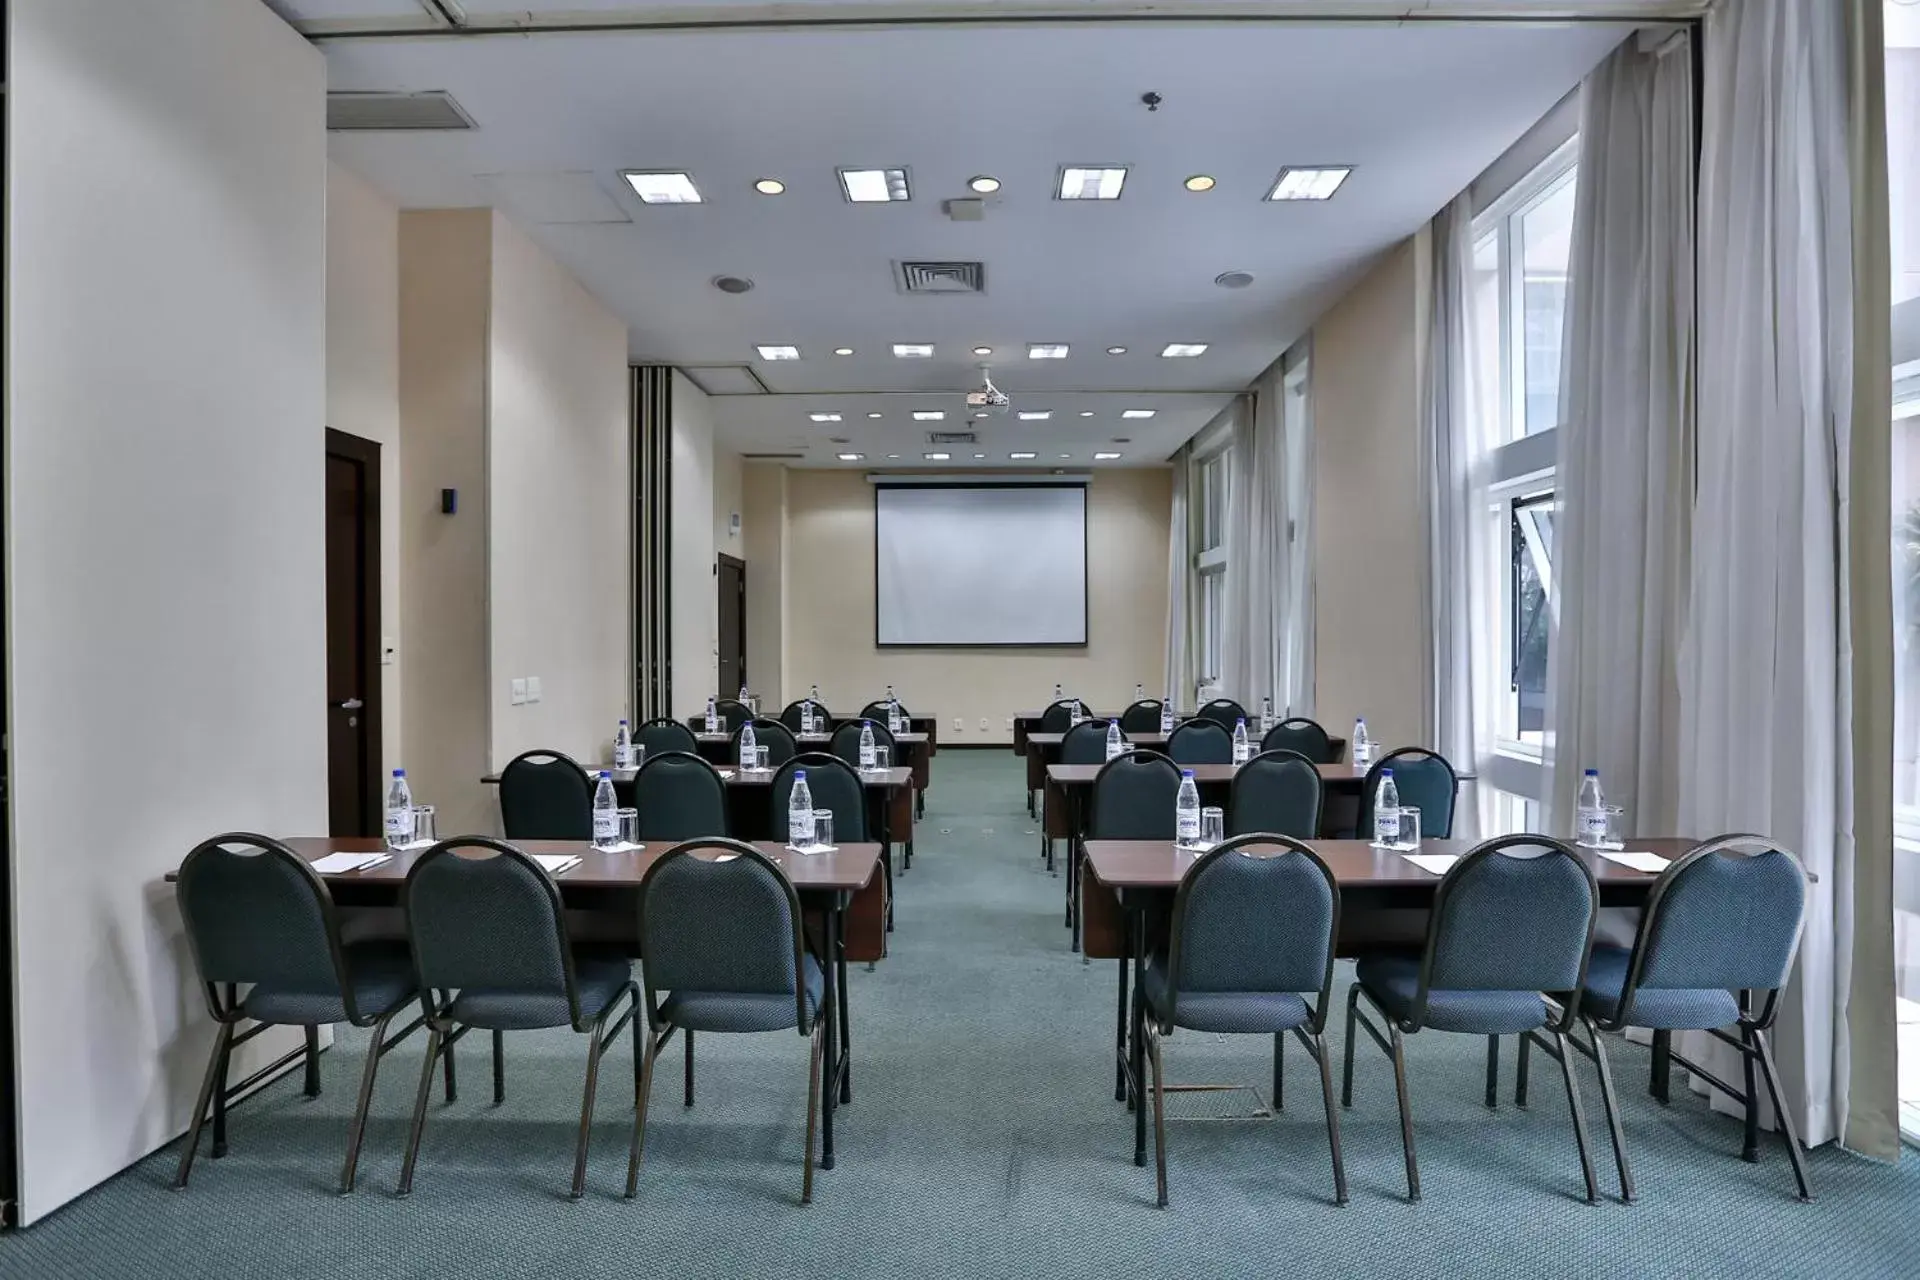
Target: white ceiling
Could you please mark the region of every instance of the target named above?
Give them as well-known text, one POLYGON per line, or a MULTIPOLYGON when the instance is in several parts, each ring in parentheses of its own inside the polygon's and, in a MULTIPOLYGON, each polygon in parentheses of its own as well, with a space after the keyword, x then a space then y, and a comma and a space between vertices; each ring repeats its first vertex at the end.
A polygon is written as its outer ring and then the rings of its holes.
MULTIPOLYGON (((989 463, 1030 439, 1046 462, 1068 452, 1076 466, 1121 434, 1127 463, 1160 462, 1277 357, 1379 252, 1412 232, 1562 96, 1626 29, 1594 25, 920 27, 598 33, 512 37, 323 42, 334 90, 449 90, 479 127, 469 134, 334 134, 333 155, 410 207, 499 205, 628 322, 634 357, 688 367, 749 365, 774 395, 717 399, 714 412, 723 442, 745 453, 806 449, 808 464, 829 463, 837 447, 919 461, 926 424, 911 423, 909 409, 943 407, 960 426, 962 392, 978 380, 972 347, 993 346, 993 376, 1022 409, 1054 409, 1047 424, 998 421, 987 428, 989 463), (904 296, 894 289, 893 261, 961 258, 986 264, 984 296, 904 296), (1327 204, 1269 204, 1261 199, 1283 164, 1352 163, 1355 174, 1327 204), (905 204, 849 206, 836 183, 836 165, 910 167, 914 200, 905 204), (1123 163, 1132 167, 1120 202, 1059 202, 1051 194, 1061 163, 1123 163), (626 168, 689 170, 708 201, 700 206, 642 206, 618 177, 626 168), (1004 182, 981 223, 950 223, 940 205, 982 172, 1004 182), (806 359, 768 365, 752 349, 759 343, 798 343, 806 359), (936 343, 936 360, 895 360, 887 349, 896 341, 936 343), (1027 342, 1070 342, 1067 361, 1028 361, 1027 342), (1158 350, 1170 341, 1210 343, 1200 359, 1160 360, 1158 350), (752 278, 753 292, 730 297, 710 284, 722 273, 752 278), (1231 292, 1211 283, 1222 271, 1252 272, 1254 286, 1231 292), (768 175, 785 181, 784 196, 758 196, 750 184, 768 175), (1218 179, 1204 196, 1181 188, 1193 172, 1218 179), (1121 422, 1127 407, 1156 408, 1152 422, 1121 422), (820 410, 846 414, 840 425, 809 422, 820 410), (1165 99, 1156 113, 1139 103, 1148 90, 1165 99)), ((299 19, 417 14, 414 0, 283 0, 299 19)))

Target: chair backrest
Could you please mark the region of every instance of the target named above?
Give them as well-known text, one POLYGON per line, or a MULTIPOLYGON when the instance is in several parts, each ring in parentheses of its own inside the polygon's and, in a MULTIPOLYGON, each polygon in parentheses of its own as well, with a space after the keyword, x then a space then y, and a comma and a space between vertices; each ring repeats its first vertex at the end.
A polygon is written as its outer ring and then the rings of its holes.
MULTIPOLYGON (((789 703, 781 712, 778 718, 780 723, 792 733, 797 735, 803 731, 803 711, 810 700, 802 699, 789 703)), ((824 704, 815 703, 815 720, 825 719, 826 709, 824 704)))
POLYGON ((1059 763, 1072 765, 1103 764, 1106 760, 1106 743, 1109 721, 1086 720, 1066 731, 1060 747, 1059 763))
MULTIPOLYGON (((883 699, 868 703, 861 711, 862 718, 871 719, 884 726, 887 720, 887 702, 883 699)), ((899 715, 903 732, 910 728, 911 715, 903 702, 899 706, 899 715)))
POLYGON ((722 720, 727 732, 732 733, 740 726, 753 718, 753 713, 747 705, 735 698, 723 698, 717 700, 716 709, 722 720))
POLYGON ((1168 960, 1175 1005, 1181 993, 1216 992, 1255 993, 1321 993, 1316 1015, 1323 1013, 1331 983, 1340 912, 1340 896, 1332 871, 1306 844, 1276 833, 1252 833, 1225 841, 1198 860, 1179 885, 1173 905, 1168 960))
POLYGON ((1272 727, 1263 737, 1260 746, 1262 752, 1281 750, 1294 752, 1314 763, 1334 763, 1335 759, 1330 737, 1324 728, 1314 720, 1302 717, 1291 717, 1272 727))
POLYGON ((816 752, 798 754, 781 766, 772 781, 770 789, 770 812, 773 838, 783 840, 789 837, 788 812, 794 774, 802 769, 806 772, 813 808, 832 810, 834 817, 834 837, 837 842, 865 842, 867 838, 867 806, 864 786, 854 766, 833 755, 816 752))
POLYGON ((185 856, 177 876, 176 893, 190 949, 213 1016, 222 1017, 216 986, 267 982, 299 993, 342 996, 351 1020, 360 1020, 345 975, 337 920, 329 891, 307 862, 281 842, 262 835, 233 831, 204 840, 185 856))
POLYGON ((859 742, 862 726, 872 727, 874 744, 888 746, 894 765, 900 764, 899 752, 893 735, 887 728, 884 722, 864 718, 843 723, 834 731, 827 751, 857 769, 859 765, 859 742))
POLYGON ((697 755, 678 751, 647 756, 633 782, 633 803, 637 810, 640 839, 677 841, 708 837, 725 837, 728 827, 726 786, 715 767, 697 755))
MULTIPOLYGON (((1570 992, 1583 985, 1599 899, 1593 873, 1571 847, 1547 836, 1520 834, 1486 840, 1461 857, 1436 887, 1413 1019, 1416 1026, 1423 1018, 1429 989, 1570 992)), ((1574 1000, 1564 1012, 1563 1026, 1571 1022, 1574 1000)))
POLYGON ((1215 698, 1199 708, 1196 714, 1196 719, 1209 720, 1222 726, 1230 732, 1238 721, 1248 717, 1244 708, 1234 700, 1226 698, 1215 698))
POLYGON ((1042 712, 1039 731, 1049 733, 1065 733, 1072 725, 1074 701, 1070 699, 1060 699, 1052 703, 1042 712))
POLYGON ((528 855, 507 842, 479 836, 462 836, 440 842, 420 855, 409 871, 401 896, 417 975, 423 990, 476 988, 551 999, 555 1026, 563 1018, 577 1029, 583 1020, 559 892, 552 876, 528 855))
POLYGON ((1229 729, 1210 719, 1192 719, 1177 725, 1167 739, 1166 754, 1177 763, 1186 765, 1201 764, 1228 764, 1232 762, 1233 740, 1229 729))
POLYGON ((666 850, 644 875, 639 892, 642 971, 650 1023, 658 1027, 658 993, 793 994, 801 1028, 809 1026, 802 972, 802 916, 797 892, 776 864, 751 845, 724 839, 697 839, 666 850), (716 852, 717 858, 697 857, 703 851, 716 852))
POLYGON ((643 723, 634 733, 634 742, 643 749, 646 757, 672 752, 698 753, 698 742, 693 730, 687 725, 668 717, 662 717, 643 723))
POLYGON ((1237 770, 1231 785, 1226 821, 1228 835, 1259 832, 1277 833, 1299 839, 1312 839, 1318 836, 1324 796, 1323 783, 1315 763, 1299 753, 1281 750, 1262 752, 1237 770))
POLYGON ((1181 772, 1169 758, 1156 752, 1135 749, 1104 764, 1092 787, 1088 833, 1092 839, 1173 839, 1176 834, 1175 807, 1181 772))
POLYGON ((1357 830, 1362 838, 1370 837, 1373 829, 1373 815, 1381 771, 1392 769, 1401 807, 1411 807, 1420 809, 1420 828, 1423 838, 1451 838, 1457 794, 1457 776, 1452 766, 1443 756, 1422 748, 1406 747, 1389 752, 1373 763, 1365 776, 1360 797, 1357 830))
MULTIPOLYGON (((789 760, 798 752, 798 746, 792 733, 780 721, 760 718, 749 721, 755 735, 756 745, 767 747, 769 764, 775 768, 789 760)), ((740 738, 746 726, 744 723, 733 731, 732 757, 737 763, 740 738)))
POLYGON ((1122 713, 1120 721, 1123 732, 1130 734, 1159 732, 1163 701, 1156 699, 1141 699, 1129 705, 1122 713))
POLYGON ((532 749, 517 756, 501 771, 498 789, 503 831, 508 840, 591 840, 594 784, 580 764, 561 752, 532 749))
POLYGON ((1701 843, 1667 867, 1651 891, 1639 927, 1619 1005, 1620 1019, 1631 1017, 1632 993, 1640 989, 1709 989, 1762 991, 1770 995, 1762 1022, 1770 1022, 1775 993, 1786 983, 1805 921, 1806 876, 1794 854, 1759 835, 1732 834, 1701 843))

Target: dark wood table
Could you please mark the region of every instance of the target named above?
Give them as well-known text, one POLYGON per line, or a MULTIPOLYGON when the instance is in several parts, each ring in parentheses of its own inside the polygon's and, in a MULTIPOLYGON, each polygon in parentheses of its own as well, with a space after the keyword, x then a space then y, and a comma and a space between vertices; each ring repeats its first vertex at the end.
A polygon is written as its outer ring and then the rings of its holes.
MULTIPOLYGON (((1166 841, 1087 841, 1083 844, 1087 875, 1082 898, 1087 923, 1084 936, 1087 954, 1118 960, 1115 1101, 1132 1101, 1135 1121, 1135 1164, 1145 1166, 1145 1106, 1138 1082, 1144 1081, 1144 1005, 1137 1000, 1128 1008, 1129 962, 1136 992, 1142 978, 1150 931, 1156 917, 1166 915, 1183 878, 1201 856, 1166 841)), ((1410 862, 1401 853, 1375 848, 1365 840, 1317 840, 1307 842, 1331 869, 1341 894, 1339 955, 1351 955, 1368 934, 1367 915, 1385 910, 1429 910, 1441 877, 1410 862)), ((1658 877, 1617 863, 1592 850, 1575 850, 1596 876, 1602 907, 1639 906, 1658 877)), ((1699 842, 1680 838, 1633 840, 1630 846, 1674 861, 1699 842)), ((1433 839, 1421 841, 1420 854, 1465 855, 1477 842, 1433 839)))
MULTIPOLYGON (((1040 731, 1040 714, 1020 713, 1015 716, 1015 752, 1026 760, 1029 815, 1041 816, 1035 812, 1033 795, 1045 790, 1047 766, 1057 763, 1065 734, 1040 731)), ((1169 735, 1156 730, 1126 734, 1132 746, 1163 751, 1169 735)), ((1347 743, 1345 738, 1329 737, 1335 761, 1343 759, 1347 743)), ((1119 718, 1115 716, 1090 715, 1087 719, 1101 721, 1119 718)), ((1183 715, 1176 717, 1176 725, 1193 717, 1183 715)))
MULTIPOLYGON (((937 718, 930 716, 907 716, 908 728, 895 736, 902 758, 899 762, 913 768, 916 788, 915 804, 917 816, 924 816, 924 796, 930 785, 930 760, 937 752, 937 718)), ((731 732, 711 735, 704 731, 704 713, 687 717, 686 723, 695 733, 701 755, 718 765, 735 763, 731 751, 732 736, 731 732)), ((859 716, 837 715, 820 706, 818 713, 828 722, 827 733, 803 736, 796 734, 803 750, 826 750, 833 731, 843 724, 859 720, 859 716)), ((779 712, 766 716, 777 720, 779 712)), ((875 723, 885 723, 881 717, 875 723)))

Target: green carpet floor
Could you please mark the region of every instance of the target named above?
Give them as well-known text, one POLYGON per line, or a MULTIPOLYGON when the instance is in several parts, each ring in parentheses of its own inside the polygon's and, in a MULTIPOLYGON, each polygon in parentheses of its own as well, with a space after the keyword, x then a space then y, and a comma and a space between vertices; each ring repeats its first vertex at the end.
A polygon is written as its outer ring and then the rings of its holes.
MULTIPOLYGON (((1273 1120, 1186 1120, 1170 1126, 1172 1208, 1154 1209, 1152 1171, 1131 1164, 1131 1117, 1112 1097, 1113 967, 1069 954, 1060 883, 1043 870, 1012 754, 951 751, 939 758, 913 871, 901 879, 892 958, 852 977, 855 1102, 838 1116, 839 1168, 818 1174, 814 1206, 799 1208, 806 1052, 797 1034, 700 1038, 699 1105, 681 1108, 676 1055, 657 1083, 639 1200, 621 1200, 630 1110, 625 1046, 611 1054, 600 1094, 586 1199, 565 1199, 585 1047, 568 1032, 510 1035, 506 1105, 490 1106, 483 1043, 465 1051, 461 1100, 431 1112, 414 1196, 393 1197, 420 1046, 402 1047, 382 1075, 355 1197, 332 1194, 365 1041, 351 1034, 324 1057, 323 1096, 304 1100, 296 1074, 234 1110, 229 1158, 200 1161, 187 1193, 167 1190, 178 1148, 165 1150, 27 1231, 0 1240, 0 1277, 297 1277, 958 1276, 1172 1275, 1613 1276, 1920 1276, 1920 1159, 1885 1168, 1827 1148, 1811 1157, 1817 1202, 1796 1204, 1783 1151, 1770 1141, 1758 1166, 1738 1160, 1739 1127, 1688 1095, 1662 1111, 1645 1096, 1646 1053, 1624 1044, 1614 1054, 1642 1203, 1585 1205, 1563 1093, 1550 1063, 1537 1072, 1531 1110, 1481 1106, 1483 1041, 1428 1032, 1411 1040, 1411 1074, 1425 1201, 1406 1204, 1390 1067, 1370 1046, 1358 1050, 1355 1107, 1343 1116, 1352 1204, 1335 1209, 1316 1081, 1297 1045, 1290 1055, 1285 1113, 1273 1120)), ((1267 1087, 1268 1041, 1181 1033, 1166 1048, 1172 1078, 1267 1087)), ((1597 1083, 1589 1071, 1584 1094, 1601 1145, 1597 1083)), ((1218 1095, 1190 1095, 1188 1108, 1232 1106, 1218 1095)), ((1611 1185, 1610 1156, 1599 1146, 1604 1188, 1611 1185)))

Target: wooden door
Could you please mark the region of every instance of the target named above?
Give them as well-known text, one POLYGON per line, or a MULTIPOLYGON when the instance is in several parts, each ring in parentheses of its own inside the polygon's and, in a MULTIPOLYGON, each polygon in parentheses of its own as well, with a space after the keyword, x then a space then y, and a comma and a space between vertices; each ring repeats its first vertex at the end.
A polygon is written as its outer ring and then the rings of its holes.
POLYGON ((378 444, 328 429, 326 445, 326 626, 330 834, 337 836, 377 836, 383 829, 380 639, 380 457, 378 444))
POLYGON ((723 697, 733 697, 748 681, 745 658, 746 646, 745 563, 728 555, 719 555, 717 568, 719 633, 718 640, 718 694, 723 697))

